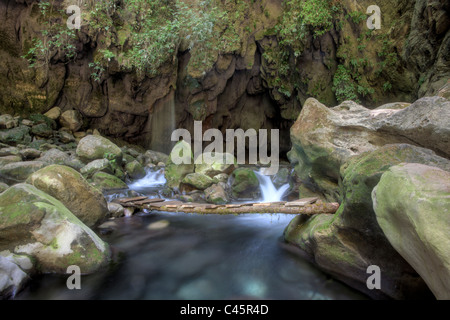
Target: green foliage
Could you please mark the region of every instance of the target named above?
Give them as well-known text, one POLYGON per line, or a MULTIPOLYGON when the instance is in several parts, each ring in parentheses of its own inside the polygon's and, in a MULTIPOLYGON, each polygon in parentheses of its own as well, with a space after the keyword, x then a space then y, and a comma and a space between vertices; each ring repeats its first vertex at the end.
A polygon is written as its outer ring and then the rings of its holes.
POLYGON ((333 79, 333 90, 335 93, 337 100, 340 102, 347 100, 359 101, 357 93, 357 86, 354 81, 348 69, 346 69, 344 65, 339 65, 333 79))
POLYGON ((345 17, 348 19, 350 19, 354 22, 352 23, 358 24, 363 21, 367 19, 367 15, 361 12, 357 11, 352 11, 345 17))
POLYGON ((76 36, 75 30, 67 28, 65 24, 61 23, 61 19, 57 19, 58 14, 62 14, 64 10, 58 10, 48 1, 42 1, 38 3, 40 11, 40 19, 44 28, 41 32, 41 37, 32 39, 32 45, 28 50, 23 57, 29 61, 30 67, 47 67, 52 57, 57 56, 58 53, 62 53, 67 62, 74 57, 76 53, 74 43, 76 36))

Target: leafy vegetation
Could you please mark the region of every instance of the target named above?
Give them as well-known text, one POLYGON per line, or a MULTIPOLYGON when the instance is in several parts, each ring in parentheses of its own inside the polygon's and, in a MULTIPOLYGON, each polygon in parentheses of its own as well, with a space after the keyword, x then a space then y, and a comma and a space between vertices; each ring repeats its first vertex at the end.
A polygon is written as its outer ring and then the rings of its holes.
POLYGON ((59 54, 68 61, 75 57, 76 53, 74 43, 76 36, 74 30, 67 28, 65 24, 61 23, 63 11, 62 10, 58 10, 51 5, 49 1, 40 1, 38 4, 41 16, 40 21, 44 27, 41 33, 42 37, 33 39, 32 45, 23 57, 29 61, 31 67, 47 67, 51 59, 59 54))

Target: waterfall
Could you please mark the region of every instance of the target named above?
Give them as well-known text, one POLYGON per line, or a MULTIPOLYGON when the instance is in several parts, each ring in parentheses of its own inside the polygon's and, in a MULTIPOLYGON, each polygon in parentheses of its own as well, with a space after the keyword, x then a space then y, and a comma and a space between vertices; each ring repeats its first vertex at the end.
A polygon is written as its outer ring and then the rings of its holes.
POLYGON ((171 140, 172 133, 175 129, 175 95, 173 89, 167 96, 157 102, 154 107, 151 119, 151 140, 150 149, 153 150, 162 152, 169 154, 174 144, 171 140))
POLYGON ((159 187, 165 184, 166 180, 164 174, 164 170, 160 170, 156 171, 148 170, 146 176, 143 178, 136 181, 130 185, 129 184, 129 188, 133 190, 136 189, 159 187))
POLYGON ((262 197, 262 201, 260 202, 272 202, 281 201, 281 200, 287 191, 289 187, 289 183, 285 184, 278 189, 275 187, 270 177, 271 176, 264 175, 259 172, 255 171, 255 173, 260 183, 260 188, 262 197))

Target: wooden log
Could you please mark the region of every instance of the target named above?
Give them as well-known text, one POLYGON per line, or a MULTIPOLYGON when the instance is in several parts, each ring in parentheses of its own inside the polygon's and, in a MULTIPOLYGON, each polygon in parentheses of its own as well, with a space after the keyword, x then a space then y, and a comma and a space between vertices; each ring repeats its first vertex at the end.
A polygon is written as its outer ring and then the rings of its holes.
POLYGON ((251 213, 255 214, 262 213, 298 214, 305 214, 309 215, 322 214, 332 214, 336 212, 339 207, 339 203, 325 203, 318 201, 313 204, 309 204, 299 207, 287 207, 283 205, 261 206, 252 206, 232 207, 209 205, 211 206, 191 204, 189 207, 183 207, 183 205, 172 204, 166 205, 159 204, 158 206, 146 205, 142 207, 159 211, 192 213, 207 214, 247 214, 251 213))
POLYGON ((151 198, 153 199, 147 199, 140 201, 134 201, 133 203, 138 206, 144 205, 145 204, 156 203, 165 202, 165 199, 155 198, 151 198))
POLYGON ((149 198, 145 196, 140 196, 138 197, 128 198, 124 198, 114 199, 112 202, 125 203, 139 201, 141 201, 149 198))

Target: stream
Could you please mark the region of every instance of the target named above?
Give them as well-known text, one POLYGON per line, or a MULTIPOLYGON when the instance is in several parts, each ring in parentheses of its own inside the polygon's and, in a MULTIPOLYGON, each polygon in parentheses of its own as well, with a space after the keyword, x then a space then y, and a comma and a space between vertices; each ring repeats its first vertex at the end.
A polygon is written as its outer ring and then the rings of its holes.
MULTIPOLYGON (((126 217, 113 220, 113 232, 106 235, 100 235, 114 250, 117 262, 104 272, 83 276, 81 280, 81 290, 68 290, 66 286, 67 277, 54 275, 45 275, 34 278, 29 287, 19 294, 16 299, 186 299, 192 300, 231 299, 281 299, 285 300, 298 299, 304 300, 317 299, 367 299, 366 296, 331 278, 297 255, 286 249, 282 239, 283 230, 294 216, 285 214, 204 215, 160 212, 141 212, 131 217, 126 217)), ((165 183, 164 176, 157 172, 152 172, 142 179, 130 185, 131 189, 150 196, 157 196, 157 189, 165 183)), ((277 190, 268 178, 258 177, 262 183, 262 200, 272 199, 275 194, 282 195, 288 188, 284 186, 277 190)))

